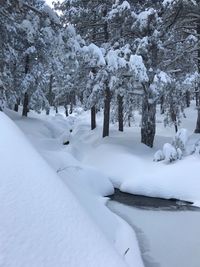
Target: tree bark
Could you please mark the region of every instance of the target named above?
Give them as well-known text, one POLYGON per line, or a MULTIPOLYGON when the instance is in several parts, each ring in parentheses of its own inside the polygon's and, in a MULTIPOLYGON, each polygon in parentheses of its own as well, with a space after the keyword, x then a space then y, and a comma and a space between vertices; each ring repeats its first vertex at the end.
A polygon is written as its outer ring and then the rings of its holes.
POLYGON ((119 95, 118 96, 118 120, 119 126, 118 124, 119 128, 119 131, 123 132, 123 96, 119 95))
POLYGON ((96 127, 96 109, 95 105, 91 107, 91 130, 94 130, 96 127))
POLYGON ((103 138, 107 136, 109 136, 109 129, 110 113, 110 108, 111 94, 110 89, 107 84, 105 92, 104 101, 104 113, 103 130, 103 138))
POLYGON ((73 112, 73 103, 74 102, 70 101, 70 108, 69 113, 72 114, 73 112))
POLYGON ((164 114, 164 96, 162 95, 160 99, 160 114, 164 114))
POLYGON ((177 117, 174 111, 173 113, 172 111, 171 116, 172 120, 174 124, 175 130, 176 134, 178 130, 177 120, 177 117))
POLYGON ((200 133, 200 108, 198 108, 198 113, 196 125, 195 133, 200 133))
POLYGON ((18 106, 17 102, 14 106, 14 111, 17 112, 18 112, 18 106))
POLYGON ((72 114, 73 112, 73 107, 75 103, 74 100, 75 102, 74 94, 72 93, 70 93, 69 98, 70 105, 69 114, 72 114))
POLYGON ((189 107, 190 107, 190 92, 187 90, 185 94, 186 100, 186 106, 189 107))
POLYGON ((128 126, 131 127, 131 115, 128 115, 128 126))
MULTIPOLYGON (((110 108, 111 94, 110 89, 108 83, 108 81, 106 81, 106 86, 104 100, 104 113, 103 130, 103 138, 109 136, 109 132, 110 114, 110 108)), ((108 24, 107 20, 105 18, 104 27, 104 36, 105 42, 108 42, 109 39, 108 24)), ((103 11, 103 16, 106 18, 108 12, 107 8, 107 4, 105 7, 104 13, 103 11)))
POLYGON ((155 134, 156 125, 155 121, 156 113, 156 103, 149 103, 147 94, 145 95, 143 99, 142 110, 142 118, 141 137, 141 142, 150 147, 153 147, 154 140, 155 134))
MULTIPOLYGON (((200 84, 198 81, 198 92, 197 90, 198 96, 198 100, 197 111, 198 109, 197 117, 196 128, 194 132, 196 133, 200 133, 200 84)), ((200 75, 200 47, 198 47, 198 72, 200 75)), ((198 20, 197 27, 198 40, 200 37, 199 38, 200 33, 200 20, 198 20)))
POLYGON ((196 88, 195 91, 195 95, 196 107, 200 106, 199 105, 199 95, 198 88, 196 88))
POLYGON ((14 111, 17 112, 18 112, 20 103, 20 98, 18 98, 15 105, 14 106, 14 111))
POLYGON ((81 104, 83 104, 83 92, 81 92, 79 96, 79 101, 80 99, 81 104))
POLYGON ((65 108, 65 114, 67 118, 69 115, 68 111, 68 107, 66 103, 65 108))
POLYGON ((25 68, 24 72, 25 70, 25 74, 29 74, 28 73, 30 69, 30 56, 28 55, 26 55, 25 62, 25 68))
POLYGON ((49 105, 52 106, 53 104, 53 95, 52 91, 53 83, 53 76, 51 73, 49 83, 49 90, 48 97, 49 105))
POLYGON ((29 97, 27 91, 24 95, 23 108, 22 112, 22 116, 26 116, 26 118, 29 111, 28 104, 29 106, 29 97))

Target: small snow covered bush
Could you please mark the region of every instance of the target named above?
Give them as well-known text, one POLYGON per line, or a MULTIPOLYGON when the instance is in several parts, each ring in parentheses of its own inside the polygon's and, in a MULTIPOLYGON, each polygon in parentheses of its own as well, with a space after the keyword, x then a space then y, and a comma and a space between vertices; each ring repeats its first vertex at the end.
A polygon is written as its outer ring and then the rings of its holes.
POLYGON ((159 150, 155 153, 153 161, 160 161, 164 160, 167 162, 171 162, 175 161, 179 159, 180 160, 185 152, 189 137, 188 132, 186 129, 180 129, 176 134, 172 143, 173 144, 165 143, 162 150, 159 150))
POLYGON ((188 141, 189 135, 187 129, 180 129, 176 134, 173 142, 173 146, 177 149, 179 148, 183 153, 186 149, 186 146, 188 141))
POLYGON ((165 145, 164 143, 163 150, 164 160, 168 162, 170 162, 174 161, 178 159, 178 155, 177 151, 174 146, 168 143, 166 143, 165 145))
POLYGON ((152 160, 157 161, 161 161, 165 159, 165 158, 164 154, 162 150, 158 150, 154 155, 154 159, 152 160))

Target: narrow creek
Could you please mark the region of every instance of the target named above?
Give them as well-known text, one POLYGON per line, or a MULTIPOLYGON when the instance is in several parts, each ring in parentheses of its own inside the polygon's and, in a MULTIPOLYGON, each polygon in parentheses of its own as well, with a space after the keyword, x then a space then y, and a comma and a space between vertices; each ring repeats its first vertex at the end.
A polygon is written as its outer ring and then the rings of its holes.
POLYGON ((170 200, 140 196, 123 193, 118 190, 116 190, 114 195, 110 197, 110 201, 108 201, 108 207, 131 225, 135 231, 138 239, 145 267, 200 267, 200 209, 190 205, 191 203, 174 199, 170 200))

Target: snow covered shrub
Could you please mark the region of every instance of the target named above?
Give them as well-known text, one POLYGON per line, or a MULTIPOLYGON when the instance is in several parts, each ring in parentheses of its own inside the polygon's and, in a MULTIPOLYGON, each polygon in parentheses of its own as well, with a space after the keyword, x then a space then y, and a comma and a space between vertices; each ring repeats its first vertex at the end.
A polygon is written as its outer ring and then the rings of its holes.
POLYGON ((155 153, 153 161, 160 161, 165 160, 166 162, 170 162, 174 161, 178 159, 180 160, 186 150, 186 147, 188 142, 189 134, 188 136, 188 131, 185 129, 180 129, 176 134, 173 140, 172 144, 167 143, 163 145, 163 150, 159 150, 155 153))
POLYGON ((165 157, 162 150, 158 150, 154 155, 154 159, 152 160, 157 161, 155 162, 161 161, 165 159, 165 157))
POLYGON ((189 135, 187 129, 180 129, 176 134, 174 140, 172 144, 173 144, 173 145, 176 149, 180 149, 183 153, 186 149, 186 143, 187 145, 189 135))
POLYGON ((158 150, 154 155, 154 159, 153 160, 157 162, 160 161, 164 160, 169 163, 178 160, 176 159, 181 159, 183 154, 182 150, 179 148, 176 149, 172 144, 166 143, 165 143, 162 150, 158 150))
POLYGON ((179 160, 182 159, 183 155, 183 153, 181 149, 179 148, 177 148, 177 155, 179 160))
POLYGON ((165 161, 170 162, 174 161, 178 159, 178 153, 175 147, 172 145, 168 143, 166 143, 165 145, 164 143, 163 149, 163 153, 165 161))

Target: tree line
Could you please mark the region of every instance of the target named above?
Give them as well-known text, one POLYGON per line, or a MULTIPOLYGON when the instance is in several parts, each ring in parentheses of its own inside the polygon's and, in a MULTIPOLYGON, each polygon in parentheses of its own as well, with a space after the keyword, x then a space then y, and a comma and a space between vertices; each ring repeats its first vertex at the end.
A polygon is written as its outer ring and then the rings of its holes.
POLYGON ((173 125, 176 132, 186 109, 190 104, 191 99, 196 100, 197 114, 196 133, 200 133, 200 102, 199 83, 200 61, 199 36, 200 32, 200 5, 199 0, 162 0, 152 1, 131 0, 127 1, 115 0, 108 1, 104 0, 64 0, 62 3, 55 1, 53 10, 42 0, 1 0, 0 12, 0 109, 9 108, 18 112, 19 106, 22 105, 22 115, 27 116, 30 109, 40 112, 44 108, 49 115, 51 105, 57 110, 59 105, 64 105, 66 116, 73 112, 74 107, 77 103, 87 110, 91 110, 91 129, 96 129, 96 112, 103 110, 103 122, 102 137, 109 136, 110 122, 118 122, 119 131, 123 131, 125 124, 131 125, 135 111, 141 112, 141 142, 152 148, 156 130, 156 113, 159 106, 164 118, 165 125, 173 125))

